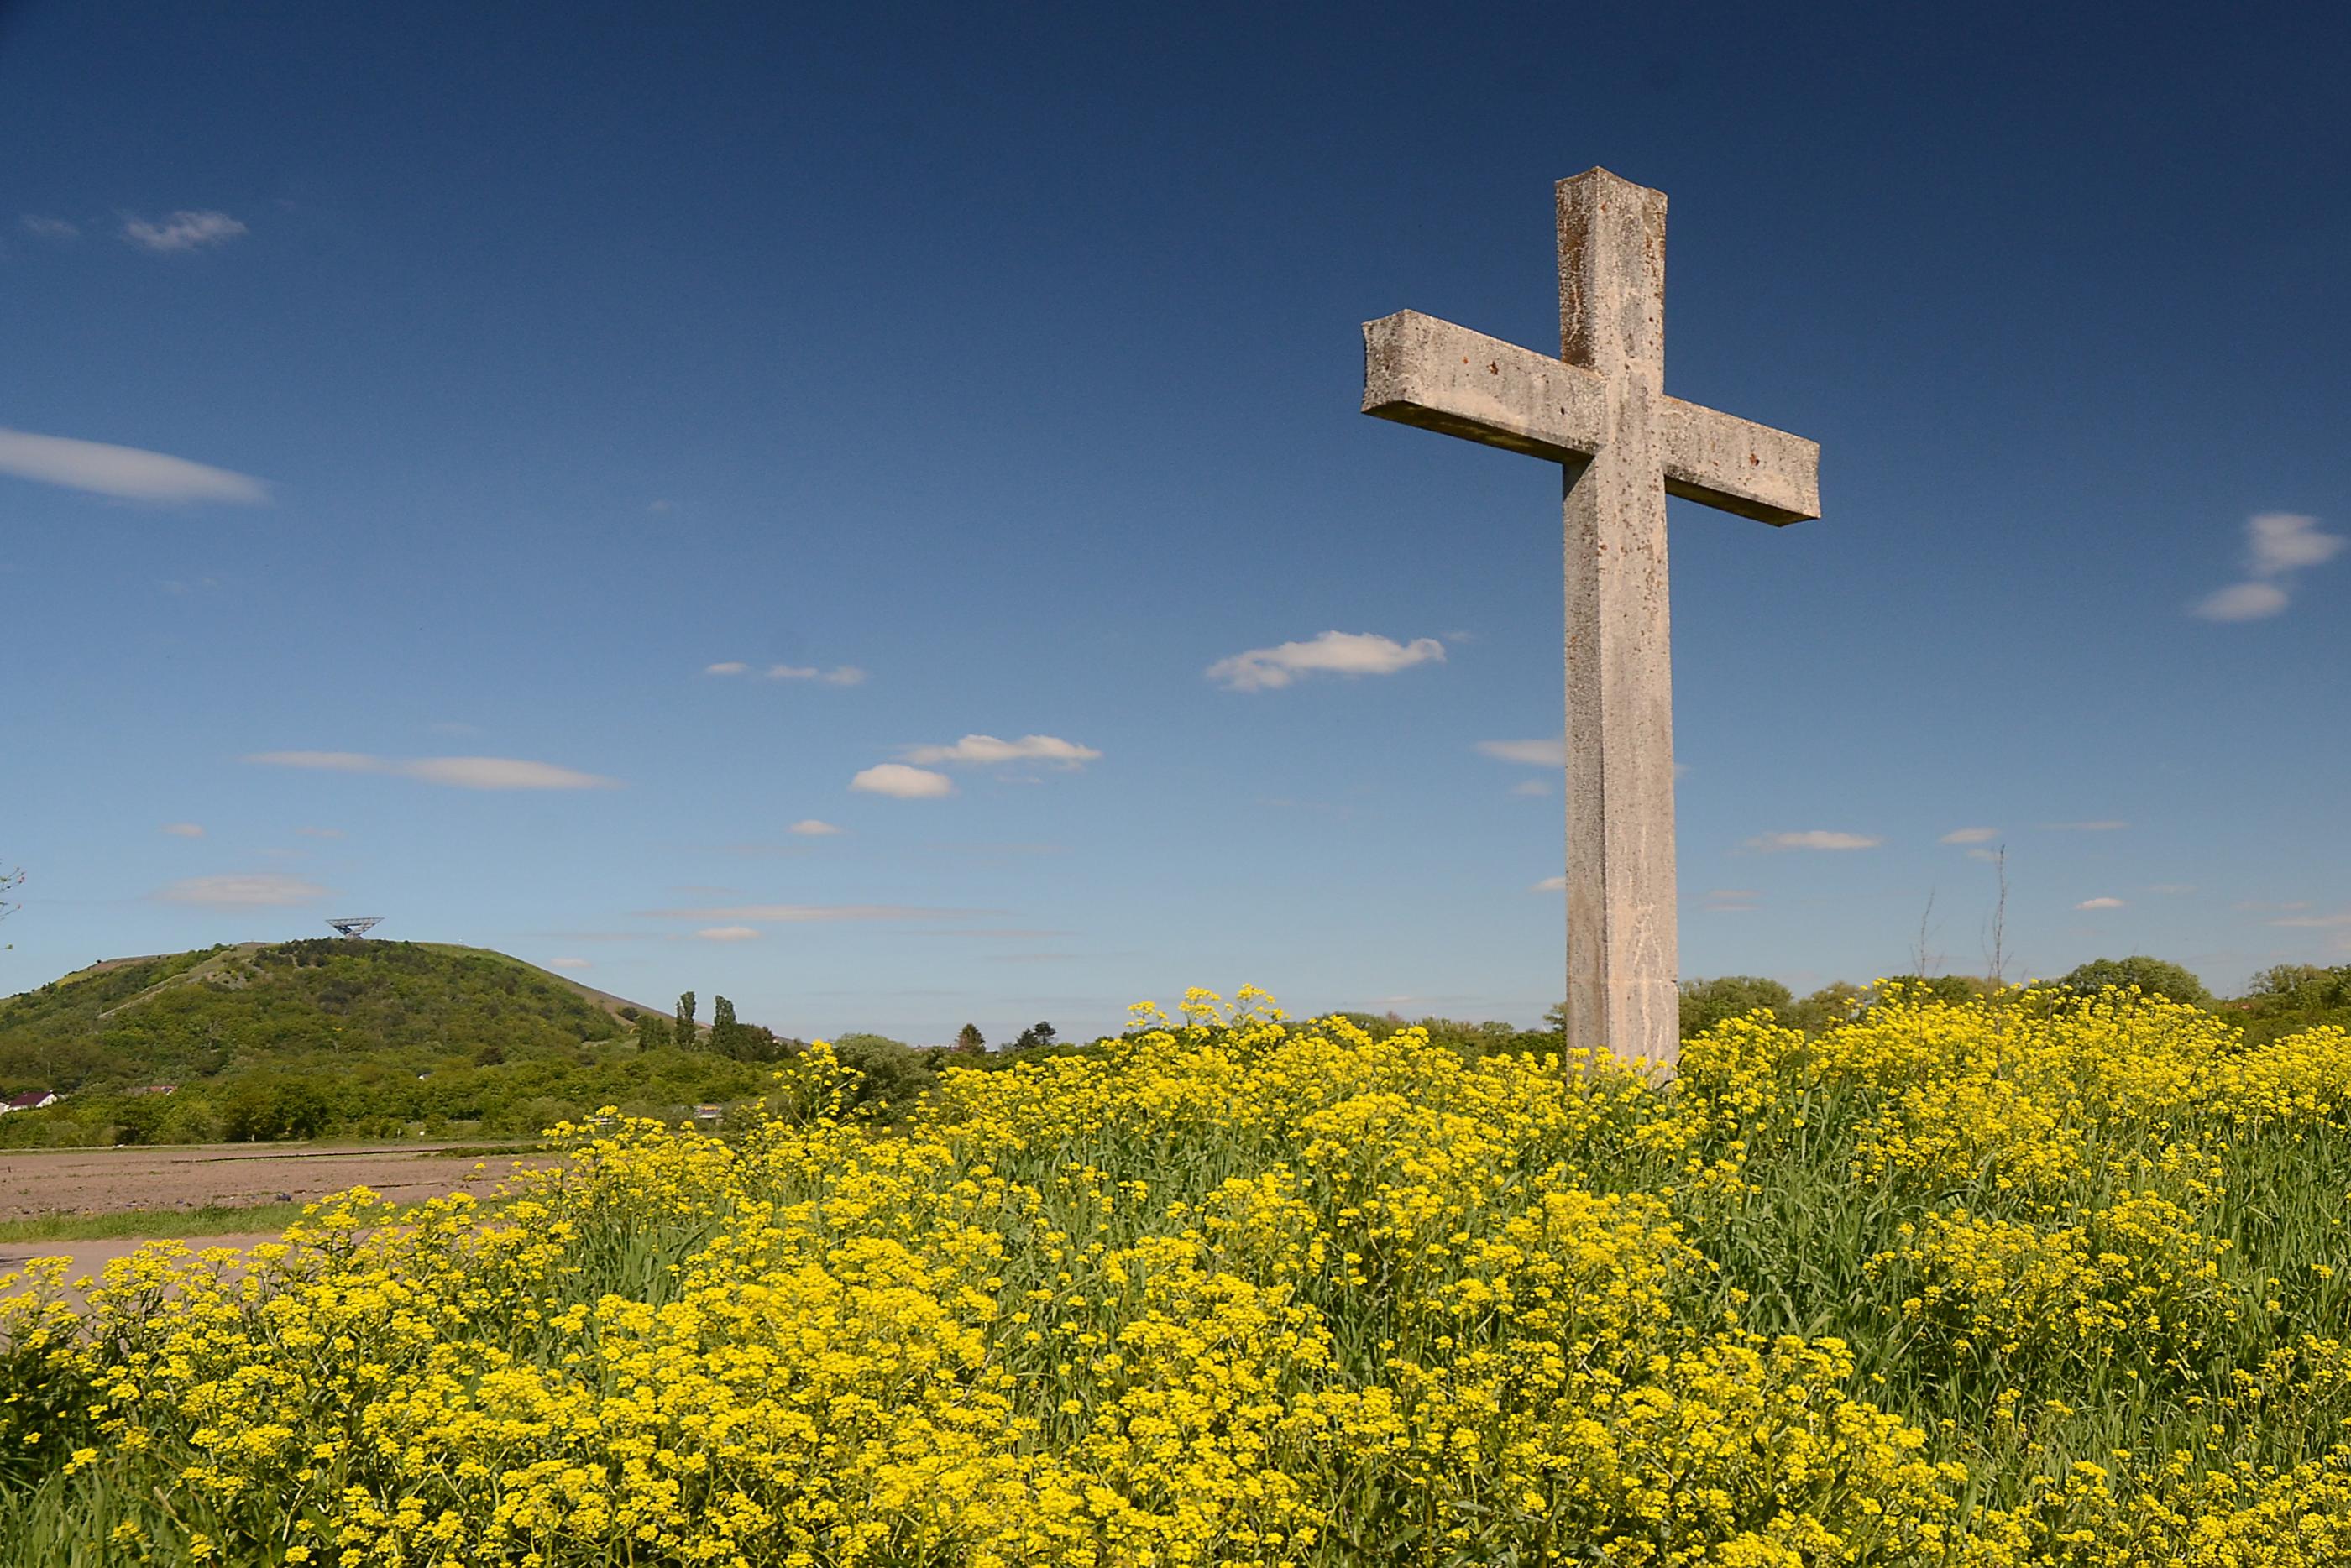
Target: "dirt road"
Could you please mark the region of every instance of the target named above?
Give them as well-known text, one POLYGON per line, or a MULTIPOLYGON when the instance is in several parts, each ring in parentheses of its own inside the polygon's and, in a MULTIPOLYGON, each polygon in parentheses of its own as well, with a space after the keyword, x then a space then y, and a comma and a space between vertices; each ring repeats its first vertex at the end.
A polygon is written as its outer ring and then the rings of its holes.
MULTIPOLYGON (((143 1237, 0 1242, 0 1275, 18 1269, 32 1257, 65 1255, 73 1260, 68 1277, 94 1272, 152 1240, 174 1239, 171 1210, 314 1199, 362 1184, 392 1201, 413 1201, 462 1190, 486 1197, 519 1164, 544 1163, 528 1157, 496 1155, 463 1158, 463 1144, 327 1146, 233 1145, 0 1152, 0 1220, 139 1210, 153 1212, 154 1223, 143 1237)), ((246 1246, 277 1238, 274 1231, 185 1238, 191 1249, 246 1246)))
POLYGON ((0 1219, 251 1205, 287 1199, 308 1200, 363 1184, 391 1200, 410 1201, 460 1190, 486 1196, 518 1161, 514 1156, 453 1157, 436 1152, 464 1146, 421 1144, 331 1146, 257 1144, 0 1152, 0 1219))

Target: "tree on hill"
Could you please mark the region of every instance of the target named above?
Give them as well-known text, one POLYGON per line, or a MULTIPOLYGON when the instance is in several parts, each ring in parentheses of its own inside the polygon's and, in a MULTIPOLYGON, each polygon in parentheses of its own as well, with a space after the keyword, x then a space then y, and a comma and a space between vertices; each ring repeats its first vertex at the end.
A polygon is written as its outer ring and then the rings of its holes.
POLYGON ((2137 986, 2142 992, 2200 1007, 2209 1007, 2214 1000, 2199 978, 2181 965, 2144 955, 2136 955, 2117 960, 2100 958, 2078 966, 2057 982, 2064 990, 2088 995, 2106 987, 2137 986))
POLYGON ((2351 1028, 2351 964, 2329 968, 2312 964, 2280 964, 2255 974, 2243 999, 2225 1005, 2231 1015, 2241 1024, 2248 1043, 2259 1044, 2314 1026, 2329 1024, 2351 1028))
POLYGON ((678 1001, 675 1018, 675 1041, 682 1048, 692 1049, 698 1036, 695 1020, 697 1003, 696 994, 690 990, 681 994, 678 1001))
POLYGON ((1681 981, 1679 1000, 1679 1033, 1687 1040, 1727 1019, 1742 1017, 1761 1007, 1777 1012, 1790 1006, 1794 998, 1787 986, 1763 977, 1738 975, 1681 981))
POLYGON ((972 1054, 982 1053, 986 1047, 986 1042, 983 1034, 975 1024, 967 1022, 957 1033, 952 1048, 958 1053, 972 1054))
POLYGON ((904 1043, 872 1033, 852 1032, 842 1033, 831 1043, 836 1060, 861 1075, 851 1103, 866 1106, 885 1103, 895 1111, 903 1111, 930 1087, 931 1076, 914 1050, 904 1043))
POLYGON ((1026 1029, 1014 1041, 1014 1050, 1049 1047, 1054 1043, 1057 1031, 1049 1022, 1040 1021, 1026 1029))
POLYGON ((707 1048, 722 1056, 737 1057, 740 1049, 737 1036, 740 1027, 737 1022, 734 1003, 723 995, 714 997, 714 1010, 707 1042, 707 1048))
POLYGON ((640 1049, 648 1051, 659 1049, 671 1044, 672 1034, 670 1021, 658 1013, 648 1012, 640 1014, 636 1022, 636 1039, 640 1049))

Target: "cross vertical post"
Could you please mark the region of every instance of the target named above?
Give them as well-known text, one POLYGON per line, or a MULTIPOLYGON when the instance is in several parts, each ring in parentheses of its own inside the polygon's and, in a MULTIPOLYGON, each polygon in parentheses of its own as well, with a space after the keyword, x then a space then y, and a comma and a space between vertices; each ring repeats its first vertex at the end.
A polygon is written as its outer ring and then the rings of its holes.
POLYGON ((1563 473, 1568 1041, 1670 1073, 1678 1057, 1678 974, 1669 611, 1666 498, 1669 494, 1778 525, 1818 516, 1818 446, 1810 441, 1667 396, 1663 388, 1666 197, 1597 168, 1559 183, 1554 193, 1561 300, 1561 354, 1557 359, 1411 311, 1366 324, 1364 412, 1561 463, 1563 473))
POLYGON ((1564 467, 1567 1037, 1669 1066, 1679 1038, 1674 783, 1667 519, 1650 413, 1663 389, 1665 195, 1599 171, 1559 182, 1555 194, 1562 360, 1604 377, 1601 446, 1587 461, 1564 467))

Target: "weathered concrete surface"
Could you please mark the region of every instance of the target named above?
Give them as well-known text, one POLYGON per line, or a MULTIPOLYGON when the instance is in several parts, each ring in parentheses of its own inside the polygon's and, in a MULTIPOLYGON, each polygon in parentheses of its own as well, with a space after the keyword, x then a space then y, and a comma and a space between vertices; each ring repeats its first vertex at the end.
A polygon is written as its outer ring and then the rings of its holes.
POLYGON ((1569 1039, 1671 1069, 1679 1054, 1669 608, 1666 501, 1668 493, 1780 525, 1817 515, 1818 446, 1807 440, 1666 396, 1663 389, 1666 196, 1596 168, 1555 187, 1562 347, 1558 360, 1409 311, 1365 325, 1365 412, 1562 463, 1564 490, 1569 1039))

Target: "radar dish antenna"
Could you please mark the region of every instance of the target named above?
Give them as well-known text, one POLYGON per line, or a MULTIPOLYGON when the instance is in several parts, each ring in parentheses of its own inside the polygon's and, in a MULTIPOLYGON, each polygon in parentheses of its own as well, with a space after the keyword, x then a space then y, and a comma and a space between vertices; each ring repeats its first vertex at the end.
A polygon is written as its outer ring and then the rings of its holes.
POLYGON ((357 940, 364 937, 365 933, 380 923, 383 917, 364 917, 360 918, 331 918, 326 922, 345 938, 357 940))

